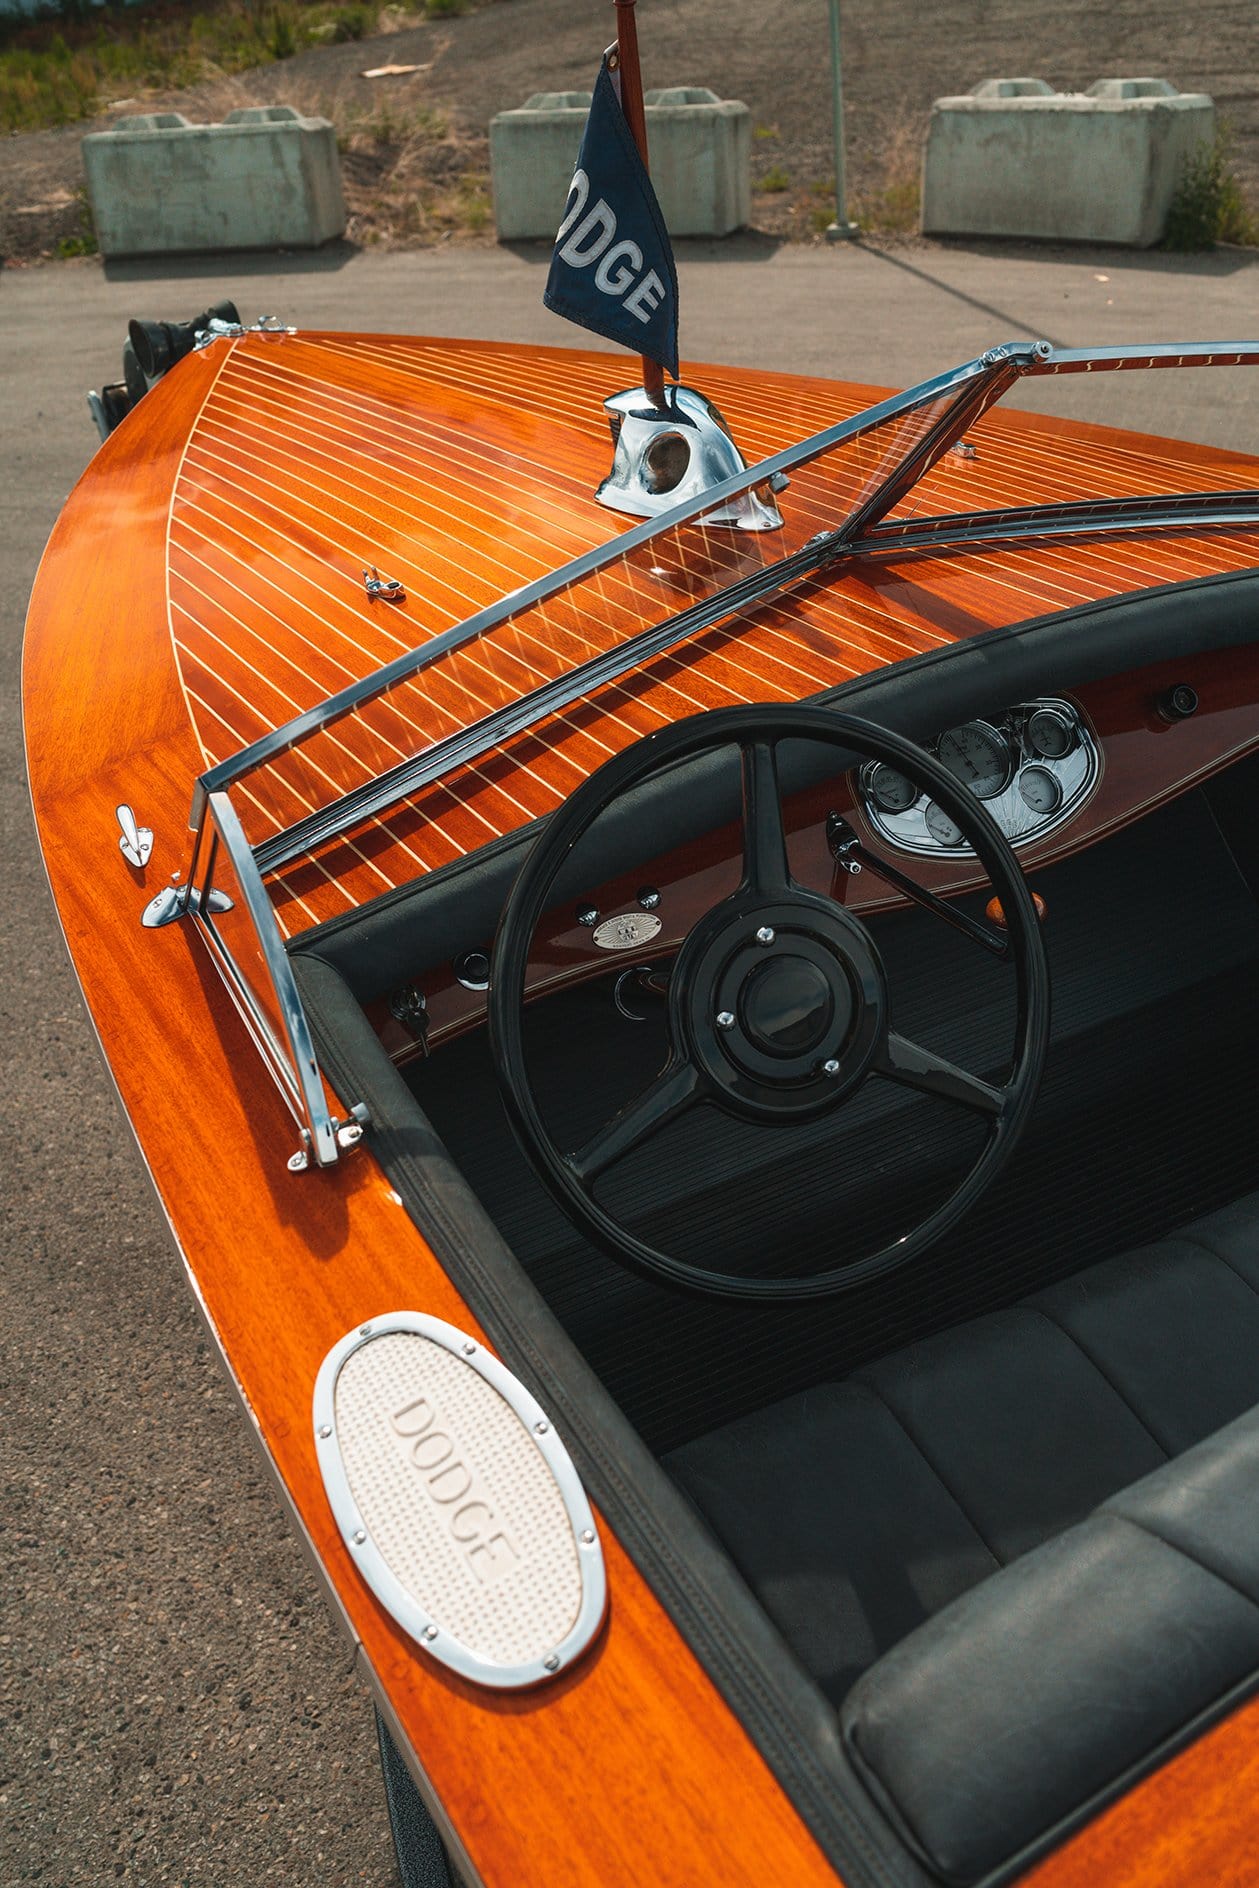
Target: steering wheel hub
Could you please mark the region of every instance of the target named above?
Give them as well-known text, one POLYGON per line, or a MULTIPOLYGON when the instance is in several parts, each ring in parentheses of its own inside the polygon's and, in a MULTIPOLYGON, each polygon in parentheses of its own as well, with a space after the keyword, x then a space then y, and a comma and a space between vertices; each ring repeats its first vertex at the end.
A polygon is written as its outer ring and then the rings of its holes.
POLYGON ((746 1036, 759 1050, 789 1058, 818 1048, 829 1033, 835 1013, 835 994, 825 974, 805 957, 792 953, 761 964, 746 976, 740 995, 739 1016, 746 1036))
POLYGON ((759 1121, 811 1115, 830 1107, 864 1078, 887 1030, 887 999, 883 968, 868 932, 831 901, 795 886, 788 897, 767 906, 736 895, 704 918, 682 946, 670 983, 672 1023, 708 1080, 734 1112, 759 1121))

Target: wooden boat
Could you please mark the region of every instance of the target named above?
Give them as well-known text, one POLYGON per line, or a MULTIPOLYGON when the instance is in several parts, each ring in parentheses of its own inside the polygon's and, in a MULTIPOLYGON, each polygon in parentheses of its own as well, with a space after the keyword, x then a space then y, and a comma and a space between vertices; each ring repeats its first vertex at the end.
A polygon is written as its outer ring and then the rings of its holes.
POLYGON ((32 787, 50 882, 90 1013, 210 1330, 380 1710, 404 1879, 503 1885, 1036 1883, 1042 1888, 1245 1879, 1258 1840, 1259 1108, 1250 1069, 1259 1046, 1259 459, 998 409, 999 395, 1028 377, 1259 363, 1259 344, 1081 351, 1012 344, 903 393, 713 367, 694 371, 750 465, 684 497, 667 452, 662 512, 637 524, 596 502, 622 370, 607 355, 221 324, 157 382, 98 451, 51 536, 29 611, 24 700, 32 787))

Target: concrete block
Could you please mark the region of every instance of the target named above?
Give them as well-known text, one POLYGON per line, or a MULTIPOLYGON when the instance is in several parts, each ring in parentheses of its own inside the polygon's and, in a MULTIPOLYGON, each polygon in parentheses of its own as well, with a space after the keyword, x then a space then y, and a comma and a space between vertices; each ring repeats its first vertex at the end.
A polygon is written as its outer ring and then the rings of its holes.
POLYGON ((1028 96, 1051 96, 1055 90, 1045 80, 1028 77, 987 79, 973 88, 972 96, 1005 98, 1028 96))
MULTIPOLYGON (((719 100, 707 87, 666 87, 646 94, 645 109, 652 181, 672 236, 721 236, 745 225, 750 217, 750 114, 743 102, 719 100)), ((491 171, 497 233, 501 241, 553 237, 560 223, 589 108, 589 94, 535 94, 522 108, 498 113, 490 125, 491 171)))
POLYGON ((1147 247, 1160 240, 1185 160, 1215 137, 1215 113, 1212 98, 1202 94, 1180 95, 1163 80, 1111 79, 1099 81, 1087 94, 1003 95, 979 88, 969 95, 934 102, 924 157, 922 227, 924 233, 1023 237, 1147 247))
POLYGON ((343 233, 346 222, 334 128, 323 118, 306 118, 287 105, 235 110, 221 124, 195 125, 178 113, 160 112, 123 119, 109 131, 86 136, 81 142, 89 197, 101 252, 106 255, 168 254, 236 249, 313 248, 343 233))
POLYGON ((1099 79, 1087 88, 1086 96, 1103 98, 1122 99, 1141 97, 1175 97, 1179 95, 1176 88, 1164 79, 1148 77, 1099 79))

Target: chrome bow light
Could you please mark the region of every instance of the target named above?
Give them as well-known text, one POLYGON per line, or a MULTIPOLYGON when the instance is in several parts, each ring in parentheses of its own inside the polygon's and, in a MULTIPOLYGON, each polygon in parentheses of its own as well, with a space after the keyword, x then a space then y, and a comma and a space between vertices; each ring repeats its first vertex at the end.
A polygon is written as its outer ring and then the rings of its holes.
MULTIPOLYGON (((596 491, 597 500, 609 508, 638 517, 653 517, 746 469, 746 463, 717 407, 695 388, 671 384, 664 389, 662 404, 655 404, 642 386, 613 396, 605 401, 615 447, 612 470, 596 491)), ((764 485, 747 490, 704 516, 704 524, 727 524, 743 530, 762 531, 781 528, 783 520, 772 495, 789 483, 781 473, 764 485)))

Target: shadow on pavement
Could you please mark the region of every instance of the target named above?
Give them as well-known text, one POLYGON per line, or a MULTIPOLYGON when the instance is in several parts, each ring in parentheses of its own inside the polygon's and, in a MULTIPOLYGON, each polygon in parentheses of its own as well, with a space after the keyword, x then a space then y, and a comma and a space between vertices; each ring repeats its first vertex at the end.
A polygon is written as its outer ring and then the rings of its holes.
POLYGON ((278 274, 329 274, 340 270, 362 253, 359 245, 340 238, 316 250, 217 251, 187 255, 161 255, 106 258, 103 265, 106 281, 119 283, 153 280, 197 280, 207 278, 271 276, 278 274))

